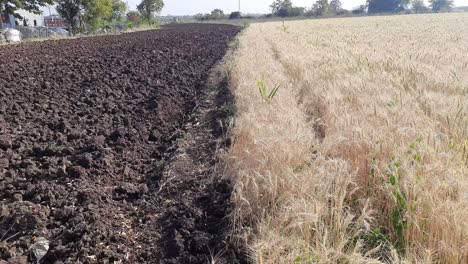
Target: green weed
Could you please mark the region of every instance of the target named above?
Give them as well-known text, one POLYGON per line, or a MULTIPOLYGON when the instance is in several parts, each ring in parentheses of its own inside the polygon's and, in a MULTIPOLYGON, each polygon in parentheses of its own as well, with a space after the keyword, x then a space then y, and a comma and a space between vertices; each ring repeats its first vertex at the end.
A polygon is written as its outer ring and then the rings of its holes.
POLYGON ((380 247, 389 248, 387 247, 391 245, 389 238, 383 233, 381 228, 379 227, 378 227, 369 232, 365 239, 365 240, 369 246, 370 245, 373 247, 380 247))
POLYGON ((392 226, 395 233, 394 236, 394 246, 399 253, 402 254, 404 253, 404 249, 405 241, 404 232, 407 226, 407 199, 405 194, 401 191, 399 183, 400 179, 400 169, 401 165, 400 162, 394 160, 388 165, 387 170, 388 183, 392 189, 393 199, 395 203, 395 207, 392 211, 391 218, 392 226))
POLYGON ((259 80, 258 82, 257 80, 257 86, 259 90, 261 96, 265 102, 269 102, 274 98, 278 91, 281 85, 276 85, 268 94, 267 89, 265 82, 263 80, 259 80))
MULTIPOLYGON (((393 159, 387 167, 386 173, 387 177, 387 183, 392 187, 392 197, 395 203, 395 207, 392 211, 391 218, 392 226, 394 233, 394 239, 393 244, 395 248, 400 254, 404 254, 405 244, 405 238, 404 234, 408 224, 408 201, 405 193, 400 189, 400 177, 401 179, 400 171, 401 163, 397 160, 393 159)), ((409 149, 407 153, 410 164, 419 163, 422 161, 421 155, 417 150, 417 145, 422 142, 423 138, 419 136, 415 141, 410 144, 409 149)), ((412 209, 414 212, 415 208, 412 209)))
POLYGON ((289 27, 287 25, 286 27, 285 21, 282 21, 282 26, 280 28, 283 32, 288 33, 288 31, 289 27))
POLYGON ((294 264, 313 264, 314 262, 312 256, 302 257, 303 256, 299 256, 294 259, 294 264))

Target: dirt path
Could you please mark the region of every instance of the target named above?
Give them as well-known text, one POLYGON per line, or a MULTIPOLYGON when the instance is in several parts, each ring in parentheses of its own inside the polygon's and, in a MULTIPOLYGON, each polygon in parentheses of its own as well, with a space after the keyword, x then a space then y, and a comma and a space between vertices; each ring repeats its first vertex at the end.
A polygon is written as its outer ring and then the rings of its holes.
POLYGON ((209 257, 222 251, 231 254, 225 243, 226 215, 229 210, 229 183, 209 180, 216 177, 216 141, 221 135, 215 125, 221 117, 218 109, 224 104, 224 100, 215 100, 219 91, 207 90, 206 83, 209 71, 225 54, 228 45, 240 28, 223 25, 181 25, 160 30, 84 39, 31 43, 15 46, 0 47, 0 190, 0 259, 14 263, 24 263, 34 261, 29 249, 36 237, 44 237, 50 241, 50 249, 42 262, 89 263, 206 263, 209 257))

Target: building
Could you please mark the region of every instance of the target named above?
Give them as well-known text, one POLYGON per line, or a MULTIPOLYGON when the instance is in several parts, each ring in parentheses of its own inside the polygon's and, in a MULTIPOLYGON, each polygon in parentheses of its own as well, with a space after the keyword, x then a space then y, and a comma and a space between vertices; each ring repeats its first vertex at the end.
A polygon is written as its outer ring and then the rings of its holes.
POLYGON ((454 7, 453 10, 455 12, 468 12, 468 6, 461 6, 457 7, 454 7))
POLYGON ((1 28, 16 28, 16 26, 40 27, 45 27, 45 20, 43 15, 34 14, 24 10, 18 10, 16 13, 22 17, 22 19, 15 18, 13 15, 6 15, 2 14, 1 17, 1 28))
POLYGON ((43 27, 45 26, 45 22, 44 17, 42 14, 34 14, 24 10, 17 10, 19 11, 15 12, 23 18, 22 20, 17 19, 17 25, 23 26, 36 27, 43 27))
POLYGON ((50 15, 52 16, 48 16, 44 17, 45 25, 47 27, 56 27, 67 28, 68 26, 68 24, 65 19, 64 19, 57 15, 50 15))

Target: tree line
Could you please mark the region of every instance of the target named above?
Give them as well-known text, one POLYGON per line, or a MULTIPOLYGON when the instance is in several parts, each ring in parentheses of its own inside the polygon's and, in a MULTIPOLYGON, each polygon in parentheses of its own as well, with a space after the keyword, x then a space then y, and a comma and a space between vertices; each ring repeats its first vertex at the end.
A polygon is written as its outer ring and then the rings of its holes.
POLYGON ((140 4, 137 6, 138 12, 130 12, 126 14, 127 6, 123 0, 0 0, 0 12, 5 15, 12 15, 19 19, 23 18, 15 11, 22 9, 35 14, 41 14, 40 7, 55 5, 58 14, 68 22, 69 26, 69 30, 72 35, 84 30, 91 31, 101 28, 109 24, 120 22, 127 20, 138 23, 145 21, 151 24, 153 22, 155 15, 161 11, 164 5, 163 0, 141 0, 140 4))
POLYGON ((254 16, 244 15, 240 12, 239 11, 231 12, 229 15, 225 14, 223 10, 219 9, 214 9, 209 13, 203 14, 201 13, 197 14, 193 17, 195 20, 202 21, 216 20, 225 19, 232 19, 251 18, 255 18, 254 16))
MULTIPOLYGON (((291 0, 275 0, 270 7, 272 12, 265 17, 286 17, 313 16, 317 17, 322 16, 358 15, 367 14, 394 13, 416 13, 439 12, 446 12, 451 10, 454 6, 454 0, 429 0, 429 4, 427 7, 424 0, 363 0, 364 4, 361 5, 352 10, 347 10, 343 8, 340 0, 316 0, 310 8, 294 6, 291 0)), ((239 12, 233 12, 229 15, 225 14, 221 9, 213 9, 211 13, 203 14, 198 14, 193 17, 197 20, 202 21, 225 19, 253 18, 244 16, 239 12)))
POLYGON ((388 13, 415 12, 413 13, 434 12, 443 12, 450 11, 454 5, 454 0, 429 0, 429 6, 426 6, 424 0, 368 0, 363 4, 353 10, 346 10, 342 8, 342 4, 340 0, 316 0, 310 8, 299 7, 293 6, 291 0, 275 0, 270 6, 272 11, 271 16, 283 17, 306 16, 329 16, 349 14, 360 14, 367 13, 371 14, 388 13))

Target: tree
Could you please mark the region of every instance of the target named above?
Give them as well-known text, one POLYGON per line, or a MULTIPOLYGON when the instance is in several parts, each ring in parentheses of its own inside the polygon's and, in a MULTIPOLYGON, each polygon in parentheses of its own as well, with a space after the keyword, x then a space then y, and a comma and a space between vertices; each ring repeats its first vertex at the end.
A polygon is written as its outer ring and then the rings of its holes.
POLYGON ((290 10, 288 15, 292 17, 299 16, 301 16, 305 14, 306 10, 306 8, 302 7, 292 7, 290 10))
POLYGON ((365 13, 367 8, 367 5, 361 5, 353 9, 351 13, 354 15, 361 15, 365 13))
POLYGON ((76 32, 76 27, 77 17, 82 9, 82 5, 81 0, 57 0, 56 10, 60 16, 64 18, 66 20, 70 27, 69 31, 70 35, 74 35, 76 32))
POLYGON ((291 0, 275 0, 270 7, 271 7, 272 11, 272 15, 273 14, 280 17, 285 17, 289 16, 292 8, 293 8, 291 0))
POLYGON ((412 0, 411 4, 412 6, 413 11, 416 13, 424 13, 428 12, 428 9, 424 2, 424 0, 412 0))
POLYGON ((367 0, 368 6, 368 12, 371 13, 391 13, 403 11, 406 7, 409 1, 410 0, 367 0))
POLYGON ((229 17, 229 19, 239 19, 243 16, 241 16, 241 12, 237 11, 233 12, 232 12, 229 17))
POLYGON ((305 14, 306 9, 302 7, 297 7, 293 6, 291 0, 275 0, 270 6, 272 10, 272 15, 278 16, 280 17, 284 17, 301 16, 305 14))
POLYGON ((126 16, 127 16, 127 20, 131 22, 136 22, 140 21, 141 17, 140 13, 139 13, 135 11, 132 11, 128 12, 126 16))
POLYGON ((445 12, 449 11, 453 8, 454 4, 454 1, 452 0, 429 0, 430 6, 432 8, 433 12, 445 12))
POLYGON ((164 6, 163 0, 142 0, 142 1, 137 7, 138 10, 148 22, 150 25, 152 19, 155 14, 160 13, 162 9, 164 6))
MULTIPOLYGON (((222 19, 226 18, 226 16, 222 10, 218 9, 215 9, 210 12, 212 13, 206 14, 198 14, 194 16, 194 19, 197 20, 202 21, 211 20, 222 19)), ((231 16, 236 15, 234 11, 232 14, 231 12, 230 18, 231 19, 233 19, 231 16)), ((240 12, 239 14, 239 19, 240 17, 240 12)))
POLYGON ((340 0, 331 0, 329 5, 330 7, 330 11, 334 13, 334 14, 338 14, 342 12, 343 8, 342 10, 342 4, 340 0))
POLYGON ((112 0, 81 0, 82 2, 84 13, 84 19, 86 23, 92 31, 102 26, 104 20, 109 20, 112 18, 113 10, 113 5, 112 0))
POLYGON ((86 25, 89 29, 94 30, 102 26, 105 21, 109 21, 116 20, 122 17, 126 7, 125 3, 120 0, 57 0, 57 12, 70 24, 70 33, 75 35, 77 26, 76 25, 78 20, 82 22, 81 18, 83 18, 86 25))
POLYGON ((115 21, 119 21, 123 18, 127 7, 125 2, 124 2, 120 0, 112 0, 112 15, 111 20, 115 21))
POLYGON ((195 15, 194 14, 194 19, 199 21, 203 21, 209 19, 206 17, 210 15, 206 14, 199 13, 195 15))
POLYGON ((23 19, 22 18, 16 11, 20 9, 22 9, 35 14, 42 14, 42 11, 38 8, 54 4, 54 0, 0 0, 0 12, 3 12, 3 14, 8 15, 14 15, 14 16, 19 19, 23 19))
POLYGON ((313 14, 316 16, 325 16, 330 14, 330 5, 328 1, 329 0, 319 0, 312 6, 313 14))
POLYGON ((215 9, 211 11, 210 18, 213 19, 221 19, 225 17, 225 16, 224 12, 220 9, 215 9))

